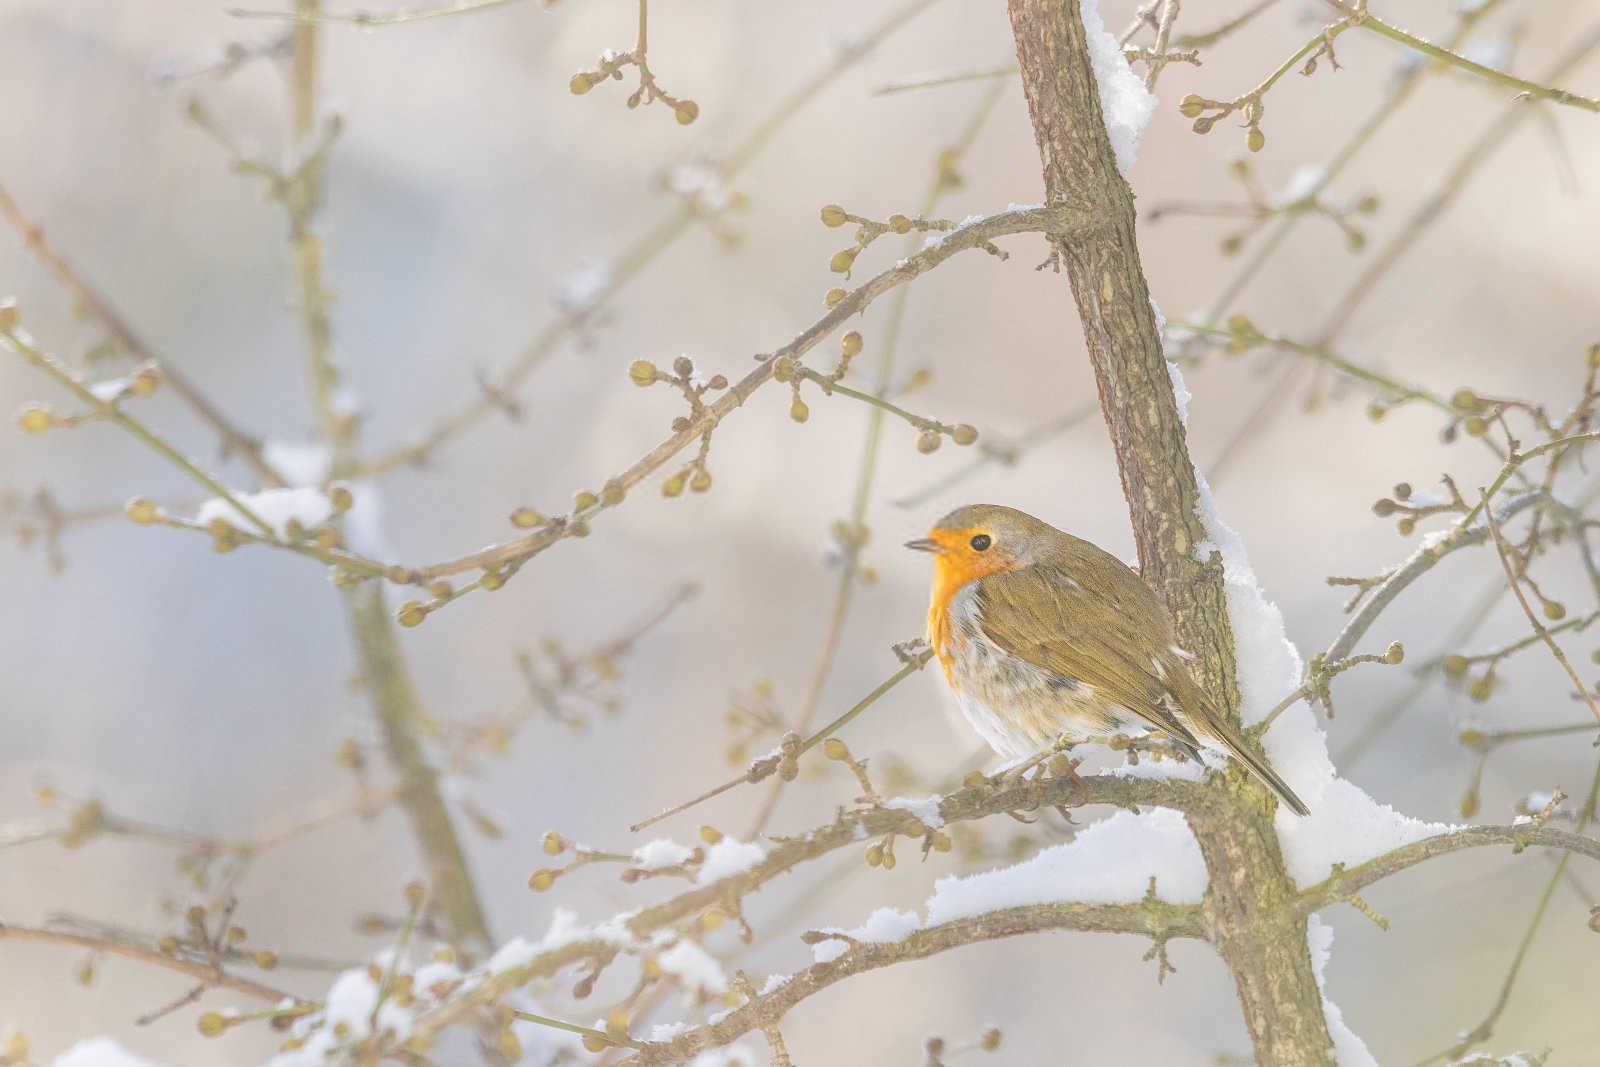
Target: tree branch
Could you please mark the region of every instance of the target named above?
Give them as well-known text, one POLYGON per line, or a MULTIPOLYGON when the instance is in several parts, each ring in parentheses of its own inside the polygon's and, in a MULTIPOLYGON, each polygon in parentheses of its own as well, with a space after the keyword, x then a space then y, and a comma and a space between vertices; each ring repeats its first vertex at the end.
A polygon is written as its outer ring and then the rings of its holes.
POLYGON ((1206 926, 1201 907, 1153 901, 1119 904, 1052 903, 1002 909, 917 930, 896 942, 853 942, 840 958, 811 965, 713 1022, 686 1031, 669 1041, 644 1043, 636 1057, 625 1062, 650 1065, 684 1062, 706 1049, 725 1045, 748 1033, 773 1025, 795 1006, 846 978, 880 968, 924 958, 965 945, 1043 931, 1066 930, 1147 935, 1161 943, 1173 938, 1205 938, 1206 926))

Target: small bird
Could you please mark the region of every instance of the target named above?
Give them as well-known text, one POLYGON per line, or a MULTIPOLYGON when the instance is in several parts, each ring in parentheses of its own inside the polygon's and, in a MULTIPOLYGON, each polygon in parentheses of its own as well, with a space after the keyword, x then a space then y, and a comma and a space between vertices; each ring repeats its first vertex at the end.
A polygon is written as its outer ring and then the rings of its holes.
POLYGON ((1192 655, 1177 646, 1171 616, 1150 586, 1124 563, 1098 547, 1017 510, 999 505, 970 505, 944 515, 926 537, 908 542, 906 547, 935 555, 927 636, 968 721, 992 748, 1004 756, 1024 757, 1038 752, 1060 737, 1115 733, 1132 728, 1162 734, 1198 762, 1201 738, 1219 744, 1257 776, 1295 813, 1309 814, 1305 804, 1228 723, 1188 671, 1192 655))

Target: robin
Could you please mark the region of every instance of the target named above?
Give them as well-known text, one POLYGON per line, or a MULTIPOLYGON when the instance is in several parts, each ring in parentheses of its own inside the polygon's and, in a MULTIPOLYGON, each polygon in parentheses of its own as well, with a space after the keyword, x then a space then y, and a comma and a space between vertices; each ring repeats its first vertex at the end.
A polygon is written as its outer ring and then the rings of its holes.
POLYGON ((1098 547, 1013 508, 973 504, 946 514, 926 536, 905 546, 935 555, 927 636, 970 724, 998 754, 1021 758, 1038 752, 1062 736, 1102 735, 1134 729, 1161 734, 1198 762, 1201 740, 1219 745, 1260 779, 1297 815, 1309 814, 1305 805, 1226 720, 1188 672, 1190 654, 1176 645, 1172 619, 1154 591, 1127 565, 1098 547))

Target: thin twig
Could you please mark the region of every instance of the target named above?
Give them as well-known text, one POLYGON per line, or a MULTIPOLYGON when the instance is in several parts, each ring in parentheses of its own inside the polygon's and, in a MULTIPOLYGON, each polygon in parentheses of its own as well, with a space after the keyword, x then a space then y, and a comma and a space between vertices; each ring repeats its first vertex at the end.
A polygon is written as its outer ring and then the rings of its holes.
POLYGON ((1586 683, 1580 678, 1567 656, 1533 609, 1521 587, 1521 583, 1511 563, 1509 552, 1492 509, 1488 504, 1489 496, 1487 490, 1480 490, 1485 521, 1491 534, 1501 563, 1512 591, 1533 629, 1544 642, 1563 669, 1596 718, 1600 721, 1600 708, 1586 683))

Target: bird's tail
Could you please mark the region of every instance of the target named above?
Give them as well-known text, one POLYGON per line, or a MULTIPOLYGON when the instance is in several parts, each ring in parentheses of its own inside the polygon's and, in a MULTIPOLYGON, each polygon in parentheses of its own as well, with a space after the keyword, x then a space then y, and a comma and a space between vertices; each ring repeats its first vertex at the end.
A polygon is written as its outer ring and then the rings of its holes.
POLYGON ((1276 795, 1289 808, 1300 816, 1309 815, 1309 808, 1259 754, 1253 751, 1236 729, 1223 718, 1201 688, 1188 674, 1181 663, 1177 671, 1168 670, 1168 681, 1178 681, 1173 688, 1181 706, 1200 733, 1218 742, 1276 795))
POLYGON ((1280 776, 1267 764, 1263 758, 1252 750, 1230 725, 1219 722, 1207 724, 1212 728, 1208 732, 1224 746, 1233 757, 1245 765, 1247 769, 1275 793, 1280 800, 1299 816, 1309 816, 1309 809, 1280 776))

